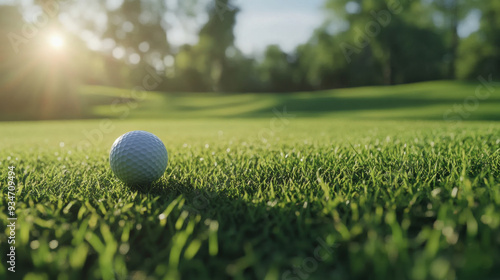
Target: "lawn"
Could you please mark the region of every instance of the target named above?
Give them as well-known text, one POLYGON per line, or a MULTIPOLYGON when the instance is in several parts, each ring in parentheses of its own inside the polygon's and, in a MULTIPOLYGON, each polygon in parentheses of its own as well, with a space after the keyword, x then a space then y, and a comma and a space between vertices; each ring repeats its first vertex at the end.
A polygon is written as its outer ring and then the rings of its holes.
MULTIPOLYGON (((0 263, 0 279, 19 279, 281 279, 285 280, 330 279, 500 279, 500 122, 500 96, 495 91, 486 99, 477 99, 477 107, 465 102, 474 98, 478 83, 431 82, 404 86, 350 89, 311 93, 277 94, 174 94, 148 93, 141 99, 131 100, 127 90, 87 87, 82 90, 82 99, 91 104, 87 120, 0 123, 0 182, 2 186, 0 222, 7 225, 7 198, 8 166, 14 166, 16 189, 16 272, 12 275, 5 260, 0 263), (128 130, 148 130, 162 139, 170 155, 166 174, 149 188, 131 188, 118 181, 109 168, 108 154, 113 140, 128 130), (453 119, 442 116, 451 109, 453 119), (118 96, 121 104, 111 105, 118 96)), ((0 244, 7 244, 8 229, 0 233, 0 244)), ((3 245, 0 253, 6 257, 8 247, 3 245)))

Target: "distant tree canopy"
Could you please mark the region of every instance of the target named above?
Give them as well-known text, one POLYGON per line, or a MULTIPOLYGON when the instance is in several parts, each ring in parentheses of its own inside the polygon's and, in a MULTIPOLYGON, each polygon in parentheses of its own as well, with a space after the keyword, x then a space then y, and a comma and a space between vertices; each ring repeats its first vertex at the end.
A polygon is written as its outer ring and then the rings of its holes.
POLYGON ((258 57, 246 56, 236 47, 234 30, 240 10, 232 0, 191 0, 187 1, 125 0, 111 5, 109 1, 46 1, 30 0, 16 6, 0 6, 0 27, 4 41, 0 54, 0 96, 9 102, 2 102, 3 110, 19 107, 21 103, 38 118, 58 117, 46 113, 55 111, 77 116, 82 114, 77 93, 79 84, 97 84, 132 88, 143 84, 147 76, 154 72, 161 79, 151 87, 143 86, 148 90, 181 91, 268 92, 287 92, 385 84, 397 84, 440 79, 474 79, 479 75, 498 73, 500 69, 500 1, 429 0, 325 0, 324 9, 328 17, 313 33, 310 39, 297 47, 293 52, 286 53, 277 45, 268 46, 258 57), (42 35, 53 29, 61 30, 72 46, 63 55, 40 49, 43 44, 42 35), (198 37, 195 43, 176 47, 169 42, 169 35, 174 24, 195 28, 198 37), (459 37, 459 26, 471 15, 480 15, 480 28, 466 37, 459 37), (38 18, 30 22, 25 22, 27 10, 38 8, 38 18), (65 24, 64 18, 71 18, 77 27, 65 24), (26 27, 35 26, 35 32, 26 27), (11 34, 19 34, 13 40, 11 34))

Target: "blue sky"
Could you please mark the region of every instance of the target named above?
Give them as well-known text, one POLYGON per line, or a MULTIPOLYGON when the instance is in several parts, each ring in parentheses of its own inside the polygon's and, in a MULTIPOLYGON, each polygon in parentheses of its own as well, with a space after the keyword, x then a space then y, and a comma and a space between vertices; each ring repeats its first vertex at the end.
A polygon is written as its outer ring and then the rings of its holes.
MULTIPOLYGON (((237 16, 237 22, 234 30, 236 37, 236 46, 246 54, 254 54, 262 52, 269 44, 279 44, 286 51, 292 51, 298 44, 305 43, 310 37, 315 29, 321 25, 324 21, 323 12, 320 10, 325 0, 234 0, 233 4, 241 9, 237 16)), ((195 22, 178 22, 175 17, 167 17, 171 22, 172 27, 167 33, 168 38, 170 43, 177 46, 186 43, 193 44, 197 42, 197 38, 196 34, 200 24, 195 22)), ((201 17, 202 24, 206 21, 206 17, 201 17)), ((224 11, 221 7, 222 21, 224 11)))
MULTIPOLYGON (((237 47, 247 54, 253 54, 261 52, 267 45, 274 44, 279 44, 285 51, 290 52, 299 44, 306 42, 312 34, 312 32, 324 22, 325 16, 321 9, 325 1, 323 0, 235 0, 234 3, 242 9, 238 16, 235 30, 237 47)), ((471 33, 478 30, 481 13, 477 10, 472 10, 458 27, 458 34, 462 37, 466 37, 471 33)))
MULTIPOLYGON (((236 46, 246 54, 260 54, 269 44, 279 44, 283 50, 290 52, 294 50, 296 46, 307 41, 311 36, 314 30, 324 22, 325 15, 321 8, 326 0, 232 0, 241 10, 237 17, 237 22, 235 28, 236 46)), ((169 42, 176 46, 186 43, 193 44, 197 42, 196 34, 199 28, 206 20, 206 15, 197 21, 180 22, 175 15, 167 16, 167 20, 172 28, 167 31, 169 42)), ((465 37, 479 28, 479 20, 482 14, 477 10, 473 10, 460 25, 458 32, 461 37, 465 37)), ((16 0, 0 0, 0 4, 14 3, 16 0)), ((124 0, 106 0, 110 3, 120 3, 124 0)), ((29 3, 34 0, 17 0, 24 4, 29 3)), ((165 0, 174 4, 176 0, 165 0)), ((84 1, 75 3, 86 5, 84 1)), ((436 22, 439 23, 439 18, 435 18, 436 22)), ((209 2, 218 0, 205 0, 209 2)))
POLYGON ((242 9, 237 18, 237 23, 235 28, 236 40, 236 45, 245 53, 249 54, 262 51, 267 45, 274 44, 278 44, 286 51, 292 51, 299 44, 306 42, 310 37, 315 29, 323 23, 324 17, 320 8, 323 4, 325 0, 238 0, 233 2, 242 9))

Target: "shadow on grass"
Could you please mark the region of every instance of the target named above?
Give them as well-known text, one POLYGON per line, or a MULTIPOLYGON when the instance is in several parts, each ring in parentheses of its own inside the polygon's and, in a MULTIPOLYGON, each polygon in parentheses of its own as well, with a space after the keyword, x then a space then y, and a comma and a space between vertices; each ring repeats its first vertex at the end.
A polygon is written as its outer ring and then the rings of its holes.
MULTIPOLYGON (((201 104, 196 96, 175 96, 183 101, 164 114, 165 118, 176 118, 176 114, 181 118, 199 117, 206 118, 268 118, 274 116, 274 110, 281 111, 285 106, 288 113, 301 117, 314 117, 326 114, 345 113, 355 114, 359 111, 372 111, 381 115, 376 118, 385 119, 402 119, 443 120, 443 114, 449 110, 453 110, 453 115, 462 114, 460 110, 467 110, 464 114, 471 115, 471 117, 463 117, 462 121, 475 120, 500 120, 500 112, 490 109, 492 105, 500 105, 500 99, 492 96, 485 100, 478 100, 478 108, 469 112, 465 107, 469 108, 471 104, 464 104, 468 99, 461 97, 449 98, 449 93, 442 98, 438 96, 434 98, 429 97, 426 91, 414 91, 400 94, 394 94, 377 97, 361 97, 337 96, 331 92, 305 93, 257 95, 243 101, 238 99, 238 95, 233 95, 235 100, 226 100, 222 103, 201 104), (407 109, 418 113, 418 115, 409 115, 400 114, 391 117, 390 110, 407 109), (426 115, 426 110, 432 107, 432 113, 426 115), (238 112, 237 108, 241 106, 243 112, 238 112), (489 105, 488 109, 483 109, 485 104, 489 105), (270 102, 261 102, 263 98, 270 102), (191 99, 195 105, 189 105, 191 99)), ((176 102, 166 95, 167 102, 176 102)))
MULTIPOLYGON (((463 107, 471 105, 469 98, 474 98, 474 90, 470 91, 460 88, 470 86, 462 83, 459 88, 452 88, 446 91, 447 87, 432 87, 425 89, 406 87, 400 91, 392 91, 382 94, 380 89, 374 89, 373 95, 364 88, 350 95, 339 95, 334 91, 326 91, 305 93, 261 94, 216 94, 164 93, 163 99, 138 101, 131 98, 95 94, 81 96, 82 113, 76 116, 64 117, 56 117, 53 119, 81 119, 118 118, 117 112, 113 112, 112 106, 118 105, 125 106, 121 112, 130 111, 130 117, 149 118, 168 118, 172 119, 187 118, 268 118, 274 115, 273 111, 274 107, 279 111, 286 106, 286 111, 301 117, 314 117, 326 114, 343 113, 356 114, 357 111, 373 111, 381 119, 404 119, 443 120, 443 114, 450 110, 455 110, 454 115, 460 112, 456 106, 463 107), (417 115, 402 113, 392 117, 390 111, 398 109, 416 109, 417 115), (96 114, 95 108, 106 105, 108 109, 101 110, 96 114), (425 114, 431 106, 434 114, 425 114), (452 90, 458 90, 455 95, 452 90), (209 103, 206 98, 211 98, 209 103), (465 104, 468 99, 469 104, 465 104)), ((478 100, 478 106, 472 113, 472 117, 463 117, 462 121, 475 120, 500 120, 500 112, 491 108, 495 106, 500 107, 500 98, 493 95, 484 100, 478 100), (488 108, 484 108, 484 104, 488 104, 488 108)), ((20 112, 1 112, 0 120, 24 120, 37 119, 34 116, 20 112)))
MULTIPOLYGON (((455 99, 434 99, 395 97, 373 98, 325 97, 303 98, 286 97, 277 99, 274 107, 263 108, 252 112, 234 115, 230 117, 251 117, 268 116, 273 112, 273 108, 279 109, 286 107, 287 112, 294 114, 299 114, 302 116, 309 116, 320 115, 325 113, 365 111, 369 110, 380 111, 396 109, 409 109, 418 108, 423 111, 429 106, 443 106, 443 115, 448 109, 453 110, 455 105, 464 105, 464 99, 457 98, 455 99)), ((475 120, 500 120, 500 112, 482 112, 479 103, 478 110, 473 111, 475 120)), ((491 105, 496 103, 500 109, 500 99, 493 99, 482 101, 483 103, 491 105)), ((431 117, 426 119, 442 120, 444 116, 440 115, 437 117, 431 117)), ((467 118, 462 119, 467 121, 467 118)))
MULTIPOLYGON (((263 279, 271 268, 278 268, 280 272, 293 269, 296 259, 301 260, 314 255, 315 248, 319 246, 318 239, 324 240, 324 236, 335 229, 326 218, 323 222, 312 224, 310 220, 297 215, 298 211, 304 212, 303 203, 291 203, 285 207, 278 207, 272 202, 255 202, 249 201, 238 195, 230 188, 211 186, 202 189, 194 187, 189 183, 169 178, 157 182, 149 187, 131 187, 131 191, 136 191, 146 196, 158 197, 159 207, 166 208, 181 195, 185 199, 182 211, 187 211, 190 216, 201 215, 201 221, 212 220, 218 222, 218 252, 216 256, 212 256, 204 246, 194 259, 198 262, 202 262, 204 266, 198 266, 191 262, 183 260, 179 263, 179 270, 185 279, 203 279, 207 278, 216 279, 224 279, 230 277, 241 277, 255 279, 263 279), (240 263, 249 261, 245 266, 240 263)), ((152 266, 147 268, 143 263, 130 263, 129 270, 149 268, 154 271, 154 265, 159 265, 166 262, 168 253, 156 253, 150 248, 156 244, 155 248, 157 252, 162 250, 165 240, 160 238, 156 241, 158 235, 167 237, 172 235, 168 227, 162 227, 157 222, 143 222, 142 225, 143 231, 131 230, 131 250, 135 255, 139 255, 152 266)), ((342 269, 342 264, 333 262, 334 258, 330 258, 320 263, 318 268, 312 274, 323 274, 327 271, 342 269)), ((337 248, 336 254, 347 254, 347 247, 337 248)), ((324 250, 333 250, 328 248, 324 250)))

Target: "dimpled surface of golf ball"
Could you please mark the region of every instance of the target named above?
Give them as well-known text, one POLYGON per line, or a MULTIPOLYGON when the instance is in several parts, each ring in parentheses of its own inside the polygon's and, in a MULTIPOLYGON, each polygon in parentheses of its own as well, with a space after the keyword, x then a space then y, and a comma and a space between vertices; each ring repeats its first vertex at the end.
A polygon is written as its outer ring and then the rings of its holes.
POLYGON ((158 137, 151 133, 144 131, 131 131, 117 138, 111 148, 109 159, 111 168, 114 174, 123 182, 129 185, 143 185, 152 183, 162 176, 166 169, 168 161, 168 153, 163 143, 158 137))

